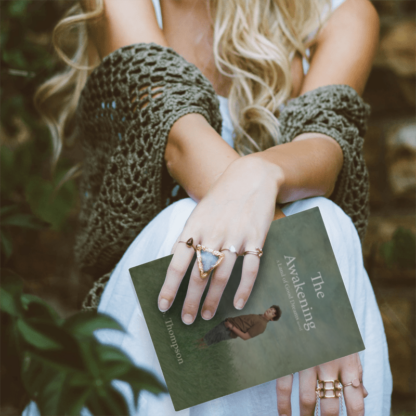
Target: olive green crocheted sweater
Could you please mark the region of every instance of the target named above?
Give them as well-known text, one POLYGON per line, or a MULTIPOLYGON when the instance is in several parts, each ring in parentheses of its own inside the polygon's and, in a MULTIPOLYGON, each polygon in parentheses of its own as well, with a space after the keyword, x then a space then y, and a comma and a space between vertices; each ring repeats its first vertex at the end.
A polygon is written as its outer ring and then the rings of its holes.
MULTIPOLYGON (((81 94, 76 114, 77 135, 81 138, 84 153, 83 174, 80 185, 81 205, 79 228, 75 248, 76 260, 81 271, 96 278, 111 270, 140 231, 164 208, 187 194, 168 174, 164 161, 164 154, 169 132, 175 121, 189 113, 200 113, 217 132, 221 134, 221 117, 218 100, 212 86, 199 70, 171 49, 154 44, 141 43, 120 48, 104 58, 100 65, 91 73, 81 94)), ((280 115, 281 143, 286 143, 302 132, 321 132, 335 138, 344 150, 344 164, 332 198, 353 220, 361 237, 365 231, 368 214, 368 178, 361 151, 368 108, 352 88, 344 86, 333 86, 315 90, 289 102, 280 115)))

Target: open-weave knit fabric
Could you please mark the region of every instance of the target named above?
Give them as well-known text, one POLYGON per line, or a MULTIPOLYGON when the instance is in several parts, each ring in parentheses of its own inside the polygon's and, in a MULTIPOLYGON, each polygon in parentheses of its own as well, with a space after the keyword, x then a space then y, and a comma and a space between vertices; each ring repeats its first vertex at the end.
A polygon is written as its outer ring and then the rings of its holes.
POLYGON ((280 125, 280 143, 288 143, 301 133, 313 132, 325 134, 335 139, 341 147, 343 152, 343 166, 330 199, 340 206, 343 210, 352 220, 362 241, 364 237, 368 223, 369 209, 369 182, 368 173, 362 151, 367 122, 370 112, 370 106, 364 102, 354 89, 346 85, 330 85, 315 89, 289 101, 279 117, 280 125))
POLYGON ((75 256, 80 269, 94 278, 101 276, 113 268, 133 240, 158 213, 174 201, 187 196, 167 172, 164 161, 164 155, 169 131, 176 120, 189 113, 198 113, 204 116, 211 126, 220 134, 222 121, 219 109, 219 102, 211 84, 194 65, 189 63, 172 49, 153 44, 140 43, 123 47, 106 56, 97 68, 91 73, 81 94, 76 115, 76 128, 83 145, 84 157, 81 185, 81 205, 79 231, 75 247, 75 256))
MULTIPOLYGON (((75 249, 76 259, 81 270, 96 279, 112 270, 133 240, 141 231, 162 209, 179 199, 187 196, 184 190, 169 176, 164 161, 164 154, 168 133, 176 120, 188 113, 201 113, 219 134, 221 129, 221 119, 218 100, 212 86, 199 70, 171 49, 154 44, 134 44, 119 49, 107 56, 89 77, 80 97, 76 121, 84 152, 83 177, 81 183, 81 198, 80 226, 75 249)), ((333 137, 343 149, 344 163, 331 199, 351 217, 362 239, 364 235, 368 217, 368 176, 362 153, 363 138, 370 109, 352 88, 344 85, 334 85, 319 88, 289 101, 279 117, 281 137, 278 143, 287 143, 304 132, 319 132, 333 137)), ((106 281, 100 282, 100 290, 104 288, 106 281)))

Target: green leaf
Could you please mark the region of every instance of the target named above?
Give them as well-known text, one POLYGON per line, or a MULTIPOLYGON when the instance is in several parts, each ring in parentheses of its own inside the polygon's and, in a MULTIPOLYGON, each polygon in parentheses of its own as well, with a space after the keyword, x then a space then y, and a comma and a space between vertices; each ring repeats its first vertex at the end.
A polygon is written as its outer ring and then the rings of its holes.
POLYGON ((1 268, 1 277, 0 286, 10 293, 14 295, 21 295, 23 288, 23 281, 21 277, 14 272, 9 269, 1 268))
POLYGON ((96 347, 96 353, 102 363, 106 363, 103 367, 103 375, 106 380, 116 379, 128 382, 132 387, 136 400, 140 391, 144 389, 156 394, 167 391, 165 386, 157 380, 155 376, 150 373, 135 366, 129 357, 124 352, 117 348, 109 345, 99 344, 96 347))
POLYGON ((165 385, 159 381, 158 381, 156 377, 150 373, 144 370, 137 367, 134 367, 127 371, 122 375, 117 377, 117 379, 129 383, 132 388, 135 402, 137 402, 139 394, 141 390, 146 390, 154 394, 167 393, 167 389, 165 385))
POLYGON ((4 289, 0 287, 0 308, 2 311, 14 316, 18 317, 22 315, 23 311, 18 297, 13 295, 4 289))
POLYGON ((81 387, 75 387, 70 384, 70 380, 73 376, 73 372, 66 372, 58 371, 39 360, 34 356, 29 354, 26 358, 29 358, 30 362, 22 372, 22 377, 24 381, 26 388, 36 400, 39 409, 41 414, 56 415, 79 415, 80 412, 87 398, 91 391, 89 387, 79 388, 81 387))
POLYGON ((39 350, 41 349, 32 350, 31 353, 44 363, 52 367, 57 370, 66 372, 71 371, 85 371, 86 373, 85 365, 78 346, 73 347, 72 345, 66 346, 65 344, 65 348, 61 350, 39 350))
POLYGON ((104 344, 97 343, 95 347, 95 351, 100 360, 106 363, 106 366, 109 362, 128 363, 133 365, 131 360, 124 352, 117 348, 113 346, 104 344))
POLYGON ((61 394, 59 405, 59 414, 63 414, 71 416, 78 416, 92 392, 91 388, 70 387, 68 384, 69 380, 68 376, 66 383, 64 394, 61 394))
POLYGON ((17 212, 18 210, 18 205, 7 205, 9 206, 2 207, 0 210, 0 216, 4 216, 12 212, 17 212))
POLYGON ((2 219, 2 226, 16 226, 24 228, 40 229, 44 228, 49 225, 49 224, 36 218, 36 217, 30 214, 17 214, 8 216, 2 219))
POLYGON ((0 230, 0 235, 1 249, 7 259, 10 258, 10 257, 13 252, 13 248, 11 240, 4 230, 0 230))
POLYGON ((67 319, 64 324, 63 327, 67 330, 78 336, 93 336, 93 332, 98 329, 112 329, 121 331, 125 332, 124 328, 115 320, 111 317, 107 315, 103 314, 98 314, 94 312, 80 312, 67 319))
POLYGON ((30 354, 26 354, 25 359, 26 362, 22 370, 22 379, 27 390, 35 399, 41 415, 59 415, 59 400, 61 395, 65 393, 65 382, 67 375, 65 372, 58 371, 46 365, 30 354))
POLYGON ((23 16, 26 11, 28 0, 13 0, 13 1, 9 3, 9 7, 8 9, 10 16, 15 17, 19 17, 23 16))
POLYGON ((92 393, 88 399, 86 404, 88 408, 93 415, 128 415, 129 413, 128 407, 123 396, 115 389, 109 384, 105 388, 101 389, 97 389, 92 393))
POLYGON ((74 181, 67 181, 57 192, 55 188, 57 184, 64 173, 63 171, 58 175, 56 175, 53 182, 46 181, 38 177, 34 177, 25 185, 25 194, 27 199, 34 214, 43 220, 51 224, 54 230, 60 230, 73 207, 76 200, 76 189, 74 181))
POLYGON ((61 325, 64 321, 53 308, 41 299, 34 295, 28 294, 23 294, 21 297, 21 301, 23 306, 26 311, 25 315, 32 318, 36 318, 48 321, 61 325))
POLYGON ((18 330, 27 343, 37 348, 45 350, 49 350, 62 349, 63 347, 60 343, 56 341, 55 337, 51 337, 49 332, 48 335, 44 333, 47 326, 43 325, 38 325, 28 324, 25 320, 19 319, 17 323, 18 330), (43 331, 39 330, 43 328, 43 331))

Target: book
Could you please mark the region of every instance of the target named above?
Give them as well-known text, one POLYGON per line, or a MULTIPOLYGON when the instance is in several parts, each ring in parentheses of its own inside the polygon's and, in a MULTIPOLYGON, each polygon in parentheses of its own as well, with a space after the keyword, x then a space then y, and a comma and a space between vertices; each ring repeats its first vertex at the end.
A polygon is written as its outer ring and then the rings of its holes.
POLYGON ((181 319, 181 313, 195 256, 184 277, 172 307, 163 313, 158 310, 157 301, 172 255, 131 268, 130 273, 163 373, 174 407, 177 411, 279 378, 360 351, 365 347, 318 207, 272 222, 264 245, 258 274, 250 297, 242 311, 233 307, 233 300, 241 278, 243 257, 238 257, 214 318, 207 321, 202 318, 200 312, 209 284, 202 298, 198 315, 192 325, 185 325, 181 319), (232 322, 252 335, 250 339, 245 340, 235 335, 226 327, 225 322, 232 322), (282 314, 278 320, 270 320, 271 316, 264 313, 270 309, 276 312, 278 306, 282 314))

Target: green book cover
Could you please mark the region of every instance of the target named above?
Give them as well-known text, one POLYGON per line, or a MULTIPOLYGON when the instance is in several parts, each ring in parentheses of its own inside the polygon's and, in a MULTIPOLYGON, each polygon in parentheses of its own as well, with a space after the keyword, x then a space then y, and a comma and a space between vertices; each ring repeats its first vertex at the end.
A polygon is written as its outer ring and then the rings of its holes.
MULTIPOLYGON (((271 225, 263 250, 259 272, 251 295, 243 310, 234 309, 233 301, 241 276, 243 257, 238 258, 214 318, 208 321, 203 320, 199 312, 195 322, 189 326, 182 322, 181 313, 195 256, 184 278, 172 307, 165 314, 159 311, 157 301, 172 255, 130 269, 132 279, 176 412, 253 386, 363 350, 364 346, 319 209, 314 208, 274 221, 271 225), (227 331, 222 323, 225 319, 240 317, 238 322, 248 322, 261 319, 261 315, 273 305, 279 306, 282 313, 280 319, 257 325, 252 338, 247 340, 239 338, 224 339, 221 330, 227 331), (209 346, 200 343, 201 338, 208 341, 209 346)), ((201 307, 208 289, 208 285, 201 302, 201 307)))

